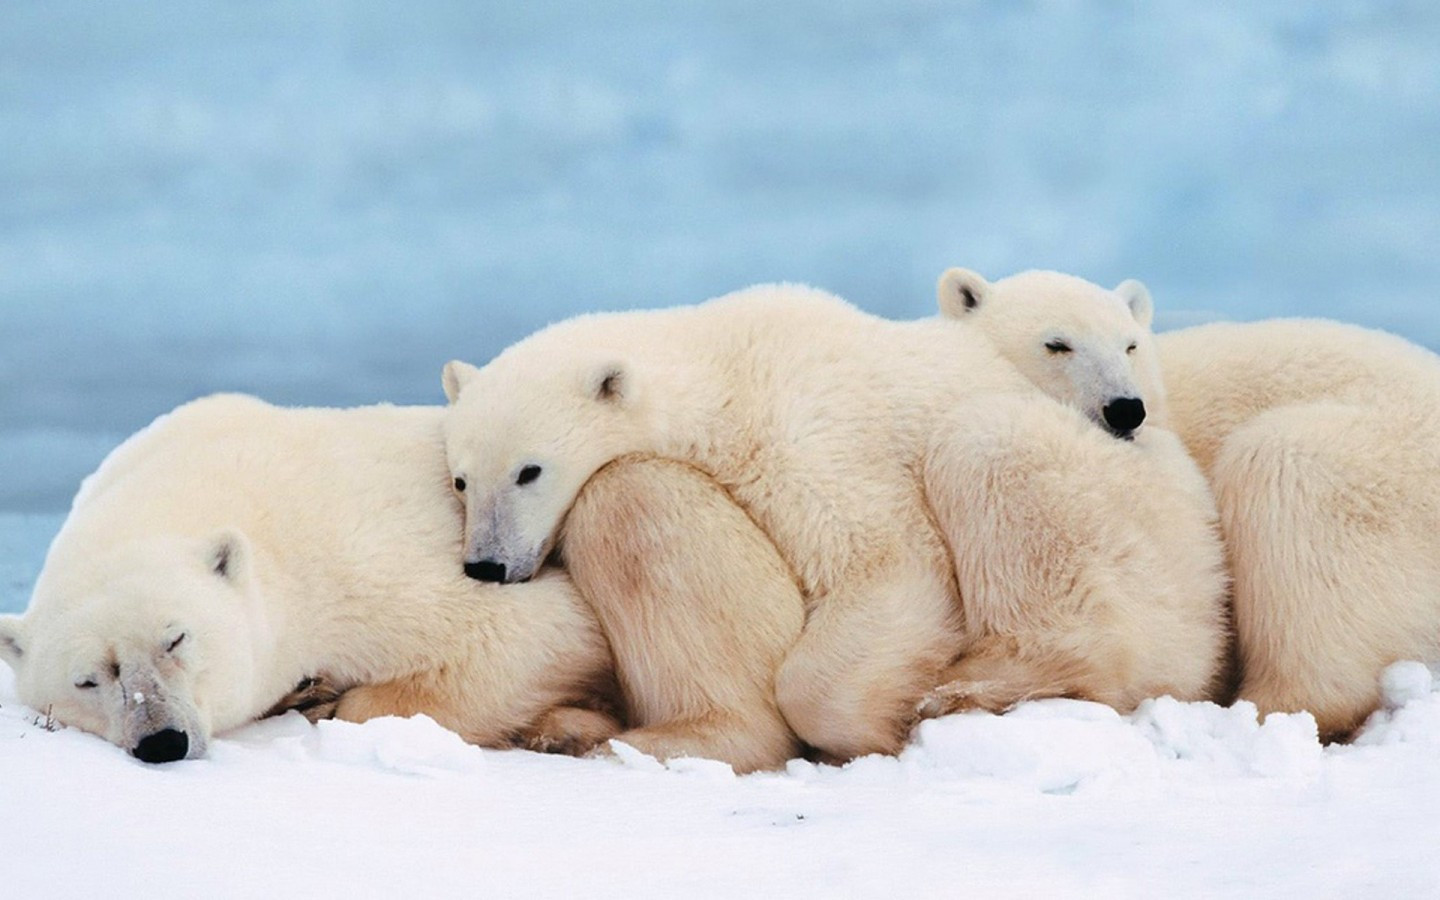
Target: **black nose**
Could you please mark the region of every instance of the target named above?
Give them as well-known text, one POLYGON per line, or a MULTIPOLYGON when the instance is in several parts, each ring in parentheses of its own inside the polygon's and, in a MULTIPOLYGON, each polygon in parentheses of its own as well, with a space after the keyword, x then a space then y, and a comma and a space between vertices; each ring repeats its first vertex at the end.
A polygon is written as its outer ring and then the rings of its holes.
POLYGON ((502 583, 505 579, 506 571, 505 564, 490 560, 484 560, 477 562, 465 562, 464 571, 468 577, 484 582, 502 583))
POLYGON ((188 752, 189 744, 187 733, 173 729, 164 729, 142 739, 131 752, 136 758, 147 763, 161 763, 175 761, 185 758, 188 752))
POLYGON ((1113 432, 1122 436, 1130 434, 1144 422, 1146 413, 1143 401, 1139 398, 1118 398, 1105 405, 1102 411, 1106 423, 1113 432))

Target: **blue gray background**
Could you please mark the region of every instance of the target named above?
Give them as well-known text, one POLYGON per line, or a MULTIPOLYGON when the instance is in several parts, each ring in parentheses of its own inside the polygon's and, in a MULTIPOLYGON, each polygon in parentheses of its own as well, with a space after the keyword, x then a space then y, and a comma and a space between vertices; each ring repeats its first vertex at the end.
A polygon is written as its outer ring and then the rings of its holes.
POLYGON ((893 318, 930 315, 936 275, 962 263, 996 277, 1033 266, 1062 269, 1108 284, 1139 276, 1153 288, 1165 327, 1217 317, 1323 314, 1386 328, 1440 346, 1440 5, 1427 2, 810 2, 669 3, 288 2, 100 4, 67 0, 13 0, 0 13, 0 510, 55 514, 111 445, 176 403, 213 390, 243 390, 288 403, 439 402, 438 367, 452 356, 480 361, 541 324, 582 310, 687 303, 764 279, 812 282, 893 318))

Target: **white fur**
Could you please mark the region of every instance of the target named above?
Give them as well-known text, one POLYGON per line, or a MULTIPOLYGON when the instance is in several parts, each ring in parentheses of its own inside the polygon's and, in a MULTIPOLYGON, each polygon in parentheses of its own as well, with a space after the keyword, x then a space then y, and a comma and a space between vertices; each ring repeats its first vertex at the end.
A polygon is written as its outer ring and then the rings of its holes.
MULTIPOLYGON (((1152 424, 1174 429, 1211 482, 1216 495, 1234 579, 1233 598, 1241 696, 1265 711, 1309 710, 1327 737, 1345 736, 1381 703, 1380 676, 1388 664, 1405 659, 1440 660, 1440 504, 1433 499, 1440 491, 1440 358, 1393 336, 1338 323, 1315 320, 1283 320, 1245 324, 1215 324, 1154 336, 1146 329, 1138 339, 1134 383, 1142 392, 1152 424), (1163 380, 1150 376, 1152 359, 1163 368, 1163 380)), ((1030 274, 979 288, 964 270, 953 270, 941 278, 941 308, 998 335, 1001 348, 1042 386, 1095 416, 1098 397, 1083 383, 1065 386, 1066 371, 1033 352, 1047 316, 1065 324, 1054 333, 1087 335, 1075 342, 1076 356, 1095 354, 1098 366, 1116 367, 1115 345, 1136 340, 1136 321, 1148 326, 1148 293, 1143 316, 1131 321, 1098 288, 1087 293, 1071 280, 1030 274), (961 304, 965 291, 988 300, 1001 293, 1008 303, 961 304), (1018 283, 1027 285, 1029 305, 1013 302, 1018 283)), ((1138 297, 1132 281, 1115 292, 1138 297)))
POLYGON ((1154 339, 1169 394, 1167 408, 1155 408, 1155 416, 1178 432, 1211 480, 1219 503, 1235 580, 1234 603, 1242 676, 1240 695, 1265 711, 1307 709, 1315 715, 1323 735, 1338 737, 1353 731, 1380 702, 1380 677, 1387 664, 1404 659, 1440 661, 1440 357, 1399 338, 1349 325, 1315 320, 1281 320, 1255 323, 1206 325, 1160 335, 1154 339))
MULTIPOLYGON (((1144 546, 1144 528, 1119 501, 1134 489, 1114 442, 1039 394, 980 337, 951 321, 893 323, 866 315, 834 297, 803 287, 767 285, 694 307, 582 317, 550 327, 515 345, 482 369, 452 362, 443 377, 452 405, 445 429, 449 465, 466 486, 465 559, 504 564, 507 580, 523 580, 547 557, 581 486, 611 459, 637 451, 689 462, 713 476, 767 533, 799 581, 809 608, 807 627, 776 679, 781 710, 803 738, 836 757, 895 750, 902 741, 920 697, 951 677, 986 686, 976 703, 1010 703, 1036 692, 1088 694, 1103 679, 1107 696, 1129 703, 1161 681, 1127 642, 1143 637, 1129 626, 1095 659, 1084 640, 1045 644, 1032 658, 1021 649, 1040 631, 1052 637, 1087 617, 1107 628, 1112 614, 1144 620, 1148 555, 1068 553, 1063 574, 1046 569, 1050 531, 1036 517, 1084 522, 1127 548, 1144 546), (958 583, 950 547, 980 554, 958 583), (971 522, 983 519, 988 542, 971 547, 971 522), (946 666, 970 648, 974 664, 954 674, 946 666), (1084 508, 1097 489, 1113 497, 1102 511, 1084 508), (1032 440, 1054 442, 1012 464, 1032 440), (528 466, 543 473, 528 484, 517 483, 528 466), (947 509, 933 508, 943 486, 947 509), (1023 578, 990 577, 1000 569, 1023 578)), ((1197 682, 1175 681, 1176 694, 1199 694, 1213 673, 1212 658, 1197 682)), ((1199 592, 1213 610, 1223 585, 1214 571, 1199 592)), ((1211 524, 1202 517, 1188 523, 1201 541, 1211 524)))
POLYGON ((1097 424, 1108 428, 1105 409, 1117 400, 1137 398, 1163 402, 1163 385, 1148 335, 1154 309, 1147 289, 1139 281, 1127 280, 1110 292, 1073 276, 1043 271, 1025 272, 991 283, 969 270, 954 267, 942 274, 937 290, 941 313, 950 318, 979 325, 1001 354, 1047 394, 1084 412, 1097 424))
MULTIPOLYGON (((168 728, 188 735, 190 757, 203 755, 210 736, 264 714, 302 679, 317 675, 342 686, 363 686, 340 701, 340 715, 365 719, 380 693, 391 689, 476 743, 506 744, 560 704, 580 699, 609 673, 608 651, 594 619, 561 573, 546 573, 518 592, 497 590, 465 578, 457 561, 460 512, 451 495, 441 447, 441 409, 377 407, 349 410, 284 410, 241 396, 214 396, 183 406, 122 445, 84 486, 48 555, 26 616, 0 618, 0 643, 25 703, 133 751, 146 736, 168 728)), ((393 696, 380 704, 385 712, 397 711, 393 696)))

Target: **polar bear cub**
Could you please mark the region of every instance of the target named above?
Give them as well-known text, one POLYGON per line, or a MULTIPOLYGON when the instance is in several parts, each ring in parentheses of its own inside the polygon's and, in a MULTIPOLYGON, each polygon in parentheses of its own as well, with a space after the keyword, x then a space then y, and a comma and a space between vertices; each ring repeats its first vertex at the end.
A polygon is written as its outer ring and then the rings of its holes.
POLYGON ((1152 406, 1164 403, 1164 388, 1149 331, 1154 306, 1147 288, 1137 280, 1126 280, 1110 292, 1073 276, 1043 271, 1025 272, 992 284, 973 271, 954 267, 942 274, 936 291, 942 315, 978 326, 1006 359, 1045 393, 1077 409, 1117 437, 1131 439, 1147 418, 1147 399, 1152 406))
POLYGON ((1039 392, 972 330, 948 321, 894 322, 877 319, 820 290, 781 285, 752 288, 693 307, 579 317, 547 328, 508 349, 482 369, 454 361, 445 368, 447 456, 467 506, 462 552, 467 570, 486 581, 524 582, 554 550, 579 489, 610 460, 635 452, 681 460, 711 475, 767 534, 800 584, 807 612, 805 628, 775 677, 779 708, 801 737, 833 758, 898 750, 916 716, 974 707, 1001 708, 1031 696, 1079 695, 1127 707, 1154 693, 1203 696, 1217 667, 1224 580, 1206 488, 1157 469, 1039 392), (1189 568, 1174 581, 1154 575, 1169 559, 1189 568))
POLYGON ((1263 711, 1311 711, 1324 738, 1344 738, 1380 703, 1379 676, 1390 663, 1403 659, 1440 660, 1440 506, 1431 499, 1440 493, 1440 358, 1397 337, 1345 324, 1315 320, 1219 323, 1152 335, 1150 295, 1133 280, 1107 292, 1054 273, 1026 273, 991 284, 968 270, 951 269, 940 278, 939 304, 944 315, 978 325, 1033 382, 1124 437, 1137 434, 1106 419, 1116 399, 1138 398, 1150 422, 1175 431, 1208 478, 1216 495, 1232 571, 1240 695, 1263 711))

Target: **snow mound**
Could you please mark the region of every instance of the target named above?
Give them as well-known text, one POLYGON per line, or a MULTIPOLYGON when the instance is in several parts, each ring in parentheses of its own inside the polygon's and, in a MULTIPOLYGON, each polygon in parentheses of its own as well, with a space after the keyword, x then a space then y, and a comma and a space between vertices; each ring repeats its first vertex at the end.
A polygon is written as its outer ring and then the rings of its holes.
POLYGON ((736 777, 734 770, 729 764, 716 760, 686 757, 674 758, 664 762, 620 740, 613 739, 608 742, 608 750, 618 762, 627 768, 649 773, 669 772, 688 775, 711 781, 729 781, 736 777))
POLYGON ((1145 701, 1129 718, 1163 759, 1200 768, 1214 775, 1251 775, 1265 777, 1312 777, 1319 772, 1323 755, 1315 720, 1309 713, 1271 714, 1260 720, 1255 705, 1242 700, 1227 708, 1210 703, 1184 703, 1166 697, 1145 701))
POLYGON ((422 714, 410 718, 382 717, 361 724, 328 719, 312 725, 296 712, 259 722, 232 733, 212 748, 211 756, 222 761, 233 754, 265 753, 287 759, 334 763, 414 776, 437 777, 481 772, 484 767, 484 752, 422 714))
POLYGON ((1125 779, 1154 777, 1159 760, 1144 735, 1110 707, 1082 701, 1046 700, 1023 704, 1008 714, 968 713, 923 722, 900 759, 902 765, 939 769, 951 777, 995 779, 1017 787, 1049 793, 1068 794, 1084 788, 1113 784, 1125 779))
POLYGON ((1393 710, 1401 708, 1414 701, 1427 697, 1434 689, 1434 677, 1426 665, 1417 661, 1400 661, 1389 666, 1382 675, 1381 684, 1383 702, 1386 708, 1393 710))
POLYGON ((1228 708, 1209 703, 1183 703, 1167 697, 1144 702, 1132 715, 1124 716, 1101 704, 1069 700, 1047 700, 1023 704, 1004 716, 973 713, 924 722, 901 759, 943 769, 953 775, 998 779, 1046 793, 1066 793, 1125 782, 1146 783, 1161 777, 1206 776, 1312 778, 1319 772, 1323 756, 1314 720, 1309 714, 1271 715, 1260 721, 1254 705, 1242 702, 1228 708))
POLYGON ((940 779, 1008 792, 1066 795, 1169 782, 1245 778, 1260 778, 1307 782, 1319 776, 1325 756, 1310 714, 1273 714, 1260 721, 1255 706, 1243 702, 1227 708, 1210 703, 1183 703, 1167 697, 1145 702, 1132 715, 1124 716, 1103 704, 1057 699, 1025 703, 1004 715, 974 712, 921 722, 907 748, 897 757, 872 756, 852 761, 840 769, 794 760, 785 771, 800 781, 835 778, 880 783, 940 779))
POLYGON ((1407 743, 1440 745, 1440 695, 1434 674, 1425 664, 1414 661, 1403 661, 1392 664, 1383 674, 1381 681, 1382 707, 1371 715, 1353 741, 1356 746, 1375 746, 1407 743))

